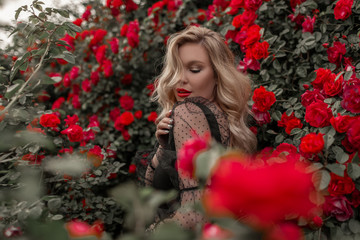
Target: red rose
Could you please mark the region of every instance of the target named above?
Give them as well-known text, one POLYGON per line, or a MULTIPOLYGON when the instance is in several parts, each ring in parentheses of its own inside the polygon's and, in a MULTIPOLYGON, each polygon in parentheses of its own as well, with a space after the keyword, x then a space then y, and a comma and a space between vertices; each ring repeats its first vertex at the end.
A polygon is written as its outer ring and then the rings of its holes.
POLYGON ((112 64, 111 60, 105 59, 107 60, 103 60, 102 66, 105 78, 106 77, 110 77, 114 74, 112 66, 112 64))
POLYGON ((134 120, 134 116, 133 116, 132 112, 125 112, 121 114, 116 120, 115 125, 117 121, 118 122, 123 125, 126 126, 130 125, 134 120))
POLYGON ((344 90, 343 88, 343 93, 342 97, 343 99, 341 102, 341 106, 348 111, 352 112, 353 113, 360 113, 360 100, 359 102, 360 96, 360 81, 359 83, 353 84, 350 85, 350 84, 345 85, 344 90))
POLYGON ((69 78, 70 76, 70 80, 72 80, 76 79, 79 75, 79 71, 80 69, 78 67, 74 66, 70 71, 69 78))
POLYGON ((242 26, 248 26, 252 25, 257 18, 258 17, 256 13, 253 11, 245 10, 243 13, 234 17, 232 24, 234 27, 239 28, 242 26))
POLYGON ((40 118, 40 124, 44 127, 57 127, 60 123, 60 119, 54 114, 43 114, 40 118))
POLYGON ((194 164, 195 157, 198 153, 204 150, 208 147, 209 142, 211 134, 208 132, 201 137, 197 135, 194 134, 193 138, 190 139, 186 141, 185 142, 179 151, 178 156, 177 163, 178 164, 176 165, 183 176, 192 178, 194 177, 194 173, 195 167, 194 169, 195 162, 194 164))
POLYGON ((269 110, 272 105, 276 102, 275 94, 273 92, 269 91, 268 91, 262 86, 260 86, 260 87, 254 90, 253 97, 252 97, 255 106, 258 111, 265 112, 269 110))
POLYGON ((258 60, 262 58, 264 58, 268 57, 269 53, 268 54, 269 43, 265 41, 261 43, 259 42, 257 42, 252 45, 251 46, 246 52, 246 57, 249 58, 254 58, 258 60))
POLYGON ((319 128, 324 127, 330 125, 330 120, 333 116, 331 110, 326 103, 319 101, 313 103, 306 107, 305 119, 311 126, 319 128))
POLYGON ((355 184, 352 179, 348 176, 341 177, 331 172, 330 175, 331 175, 331 179, 330 183, 328 187, 328 191, 332 196, 349 194, 353 192, 355 189, 355 184))
POLYGON ((355 149, 349 141, 347 137, 345 137, 341 142, 342 146, 344 147, 346 151, 352 153, 358 150, 356 149, 355 149))
POLYGON ((325 79, 323 86, 324 92, 329 96, 334 96, 340 93, 342 89, 343 83, 343 78, 342 74, 337 80, 335 80, 337 77, 338 76, 332 73, 329 78, 325 79))
POLYGON ((139 42, 139 23, 136 19, 135 21, 131 21, 129 24, 128 29, 126 36, 128 40, 129 45, 134 48, 138 46, 139 42))
POLYGON ((126 0, 125 3, 125 10, 128 12, 134 11, 138 9, 138 5, 131 0, 126 0))
POLYGON ((325 202, 323 206, 324 214, 328 216, 332 216, 336 218, 339 221, 343 222, 349 219, 353 216, 353 210, 351 206, 351 204, 345 196, 326 196, 325 198, 325 202))
POLYGON ((61 130, 61 134, 63 134, 68 136, 70 142, 80 142, 83 138, 83 129, 78 125, 73 125, 71 126, 70 126, 66 129, 62 131, 61 130))
POLYGON ((360 150, 360 117, 359 117, 352 121, 352 122, 346 134, 348 140, 351 145, 356 149, 360 150))
POLYGON ((110 111, 109 115, 111 120, 115 122, 117 118, 120 114, 121 112, 120 108, 116 107, 110 111))
POLYGON ((239 219, 248 220, 250 224, 254 224, 258 227, 267 227, 283 221, 286 216, 295 214, 299 216, 308 216, 316 207, 314 203, 310 201, 310 196, 315 190, 311 178, 311 174, 307 174, 302 167, 296 166, 296 162, 290 161, 268 165, 264 164, 260 165, 252 164, 254 161, 247 159, 246 156, 231 154, 222 157, 214 170, 209 182, 211 183, 208 189, 204 192, 203 201, 205 209, 210 215, 221 216, 234 216, 239 219))
POLYGON ((56 100, 54 102, 52 106, 52 110, 57 109, 59 109, 61 106, 64 101, 65 103, 65 98, 63 97, 61 97, 56 100))
POLYGON ((322 227, 323 223, 323 221, 321 217, 317 216, 316 215, 313 219, 313 222, 316 228, 317 226, 318 228, 322 227))
POLYGON ((290 0, 290 4, 291 8, 295 10, 296 6, 301 4, 302 3, 306 1, 307 0, 290 0))
POLYGON ((236 28, 240 28, 242 25, 241 19, 242 15, 243 14, 240 14, 238 15, 233 18, 232 25, 236 28))
POLYGON ((99 167, 101 164, 103 160, 104 156, 102 153, 102 150, 100 146, 96 145, 93 148, 88 151, 87 155, 87 159, 92 163, 94 167, 99 167))
POLYGON ((83 79, 81 86, 82 84, 82 90, 85 92, 90 92, 91 90, 91 83, 89 79, 85 79, 84 81, 83 79))
POLYGON ((68 118, 64 119, 65 123, 65 126, 70 126, 75 125, 78 121, 79 119, 77 115, 75 113, 73 116, 67 115, 67 117, 68 118))
POLYGON ((356 189, 355 189, 352 194, 351 197, 351 202, 354 207, 354 208, 358 208, 360 205, 360 191, 356 189))
POLYGON ((262 0, 244 0, 244 8, 247 10, 256 11, 262 4, 262 0))
POLYGON ((121 29, 120 34, 121 36, 125 37, 128 29, 128 25, 126 24, 124 24, 121 29))
POLYGON ((25 155, 22 158, 22 160, 27 161, 31 164, 37 165, 41 164, 42 161, 45 157, 45 155, 41 155, 35 154, 35 155, 30 153, 25 155))
POLYGON ((156 123, 155 122, 158 116, 156 112, 152 111, 154 112, 151 112, 147 119, 148 121, 156 123))
POLYGON ((323 134, 319 133, 318 134, 314 133, 310 133, 301 138, 301 142, 299 146, 300 153, 301 152, 307 154, 316 154, 322 151, 324 146, 324 143, 323 134))
POLYGON ((128 130, 124 129, 122 132, 123 139, 126 141, 130 140, 131 138, 130 134, 129 134, 128 130))
POLYGON ((338 42, 334 42, 333 47, 329 47, 327 50, 328 58, 329 62, 336 64, 338 67, 340 64, 343 56, 346 52, 345 44, 343 43, 338 42))
POLYGON ((206 11, 203 9, 199 9, 197 10, 198 12, 197 19, 201 22, 202 22, 206 20, 206 11))
POLYGON ((323 85, 326 80, 327 79, 329 78, 332 72, 328 69, 320 68, 316 70, 315 69, 316 75, 316 76, 315 80, 311 82, 314 88, 321 89, 323 88, 323 85))
POLYGON ((85 237, 94 236, 100 239, 102 237, 103 233, 103 224, 95 222, 92 226, 87 223, 87 222, 76 221, 73 221, 65 223, 65 228, 71 238, 81 238, 85 237))
POLYGON ((124 109, 128 111, 132 109, 134 105, 134 101, 132 97, 127 95, 123 95, 125 96, 121 96, 119 100, 120 104, 120 106, 124 109))
POLYGON ((301 104, 305 107, 309 106, 312 103, 317 101, 321 101, 325 100, 325 98, 320 92, 318 89, 314 89, 313 91, 306 90, 304 94, 302 94, 301 99, 301 104))
POLYGON ((339 0, 336 4, 334 10, 335 19, 340 20, 340 19, 343 20, 347 19, 352 13, 352 11, 351 9, 353 4, 353 0, 339 0))
POLYGON ((281 127, 285 127, 285 132, 288 134, 290 134, 292 129, 297 128, 302 128, 303 126, 300 119, 296 118, 293 113, 289 116, 288 116, 285 111, 282 115, 281 119, 282 120, 278 121, 278 126, 281 127))
POLYGON ((307 16, 302 24, 303 30, 302 28, 302 32, 308 32, 313 33, 313 30, 316 18, 314 15, 312 19, 310 16, 307 16))
POLYGON ((66 73, 63 78, 63 83, 64 87, 69 87, 71 85, 71 81, 68 73, 66 73))
POLYGON ((119 39, 118 39, 115 37, 113 37, 109 43, 110 43, 111 49, 114 54, 115 54, 119 53, 119 39))
POLYGON ((79 95, 73 95, 72 100, 72 104, 75 109, 79 109, 81 108, 81 104, 79 100, 79 95))
POLYGON ((129 167, 128 173, 129 172, 130 174, 134 174, 136 171, 136 165, 135 164, 131 164, 129 167))
POLYGON ((99 72, 97 71, 93 72, 91 72, 91 77, 90 77, 92 84, 96 86, 98 83, 100 79, 99 74, 99 72))
POLYGON ((98 63, 101 64, 102 64, 102 62, 105 58, 105 56, 107 45, 103 45, 99 47, 96 50, 95 56, 98 63))
POLYGON ((349 128, 352 122, 356 118, 348 115, 340 115, 340 113, 339 112, 337 117, 332 117, 330 120, 330 122, 333 127, 337 132, 342 133, 346 132, 349 128))
POLYGON ((143 111, 139 110, 134 113, 135 118, 140 119, 141 118, 143 113, 141 112, 143 111))
POLYGON ((132 80, 132 74, 125 74, 121 80, 121 82, 123 85, 127 85, 131 84, 132 80))
POLYGON ((215 224, 207 223, 205 223, 203 228, 201 236, 202 235, 201 239, 203 240, 220 239, 230 239, 232 235, 230 231, 226 230, 215 224))
POLYGON ((261 37, 260 33, 261 27, 258 25, 253 25, 249 27, 246 32, 246 38, 243 42, 244 45, 249 46, 259 41, 261 37))
POLYGON ((261 126, 265 124, 270 123, 271 119, 270 113, 267 111, 263 112, 258 110, 255 104, 252 107, 252 111, 257 122, 257 124, 261 126))
POLYGON ((252 69, 250 70, 256 71, 260 70, 260 63, 256 59, 250 58, 246 58, 246 57, 242 60, 244 61, 240 61, 238 66, 237 67, 238 70, 242 72, 246 72, 248 68, 249 69, 252 69))
POLYGON ((90 42, 90 45, 95 45, 101 42, 102 42, 103 38, 107 35, 107 31, 103 29, 99 29, 95 31, 94 30, 93 37, 90 42))

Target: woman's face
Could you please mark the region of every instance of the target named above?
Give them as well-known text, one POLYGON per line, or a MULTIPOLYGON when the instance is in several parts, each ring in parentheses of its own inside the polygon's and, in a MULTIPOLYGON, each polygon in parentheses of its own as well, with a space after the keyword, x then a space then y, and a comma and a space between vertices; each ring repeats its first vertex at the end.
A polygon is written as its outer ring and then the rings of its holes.
POLYGON ((215 84, 214 71, 211 64, 209 56, 205 48, 201 44, 197 43, 186 43, 179 48, 179 56, 181 61, 183 65, 183 72, 178 83, 174 89, 174 93, 177 101, 181 101, 188 97, 195 97, 200 96, 209 100, 213 100, 213 96, 215 84))

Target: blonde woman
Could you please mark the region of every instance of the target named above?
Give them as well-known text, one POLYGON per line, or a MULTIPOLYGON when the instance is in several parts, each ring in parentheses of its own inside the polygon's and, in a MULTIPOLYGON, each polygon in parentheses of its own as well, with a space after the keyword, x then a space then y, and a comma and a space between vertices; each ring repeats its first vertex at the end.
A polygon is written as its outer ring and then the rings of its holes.
POLYGON ((233 55, 221 36, 217 33, 203 27, 191 26, 184 30, 174 34, 169 38, 168 42, 163 71, 158 78, 153 96, 153 100, 158 102, 162 110, 158 117, 156 135, 159 144, 155 148, 154 154, 150 156, 151 160, 146 170, 145 182, 157 189, 163 190, 176 189, 179 193, 178 199, 174 202, 164 205, 159 210, 159 220, 166 221, 174 221, 186 228, 193 228, 199 223, 203 223, 204 219, 202 215, 186 207, 201 199, 201 193, 196 179, 189 178, 176 170, 176 158, 177 152, 187 140, 192 137, 192 132, 202 135, 209 131, 212 137, 225 146, 239 149, 249 153, 254 151, 256 147, 256 138, 247 125, 249 111, 247 103, 251 93, 250 80, 236 69, 233 55))

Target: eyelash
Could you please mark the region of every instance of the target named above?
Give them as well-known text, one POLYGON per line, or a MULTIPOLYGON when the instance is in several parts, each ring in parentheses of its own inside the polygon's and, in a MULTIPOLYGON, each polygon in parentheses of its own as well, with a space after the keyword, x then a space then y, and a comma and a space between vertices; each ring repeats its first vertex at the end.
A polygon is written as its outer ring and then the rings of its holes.
POLYGON ((189 70, 193 73, 198 73, 202 70, 198 69, 194 70, 196 69, 191 69, 189 70))

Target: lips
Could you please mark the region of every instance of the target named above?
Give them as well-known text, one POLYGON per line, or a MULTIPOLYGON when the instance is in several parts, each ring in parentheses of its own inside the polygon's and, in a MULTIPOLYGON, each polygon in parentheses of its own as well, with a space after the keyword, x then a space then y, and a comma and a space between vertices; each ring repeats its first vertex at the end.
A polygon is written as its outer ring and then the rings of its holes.
POLYGON ((176 89, 178 97, 184 98, 189 96, 191 93, 192 92, 185 89, 179 88, 176 89))

